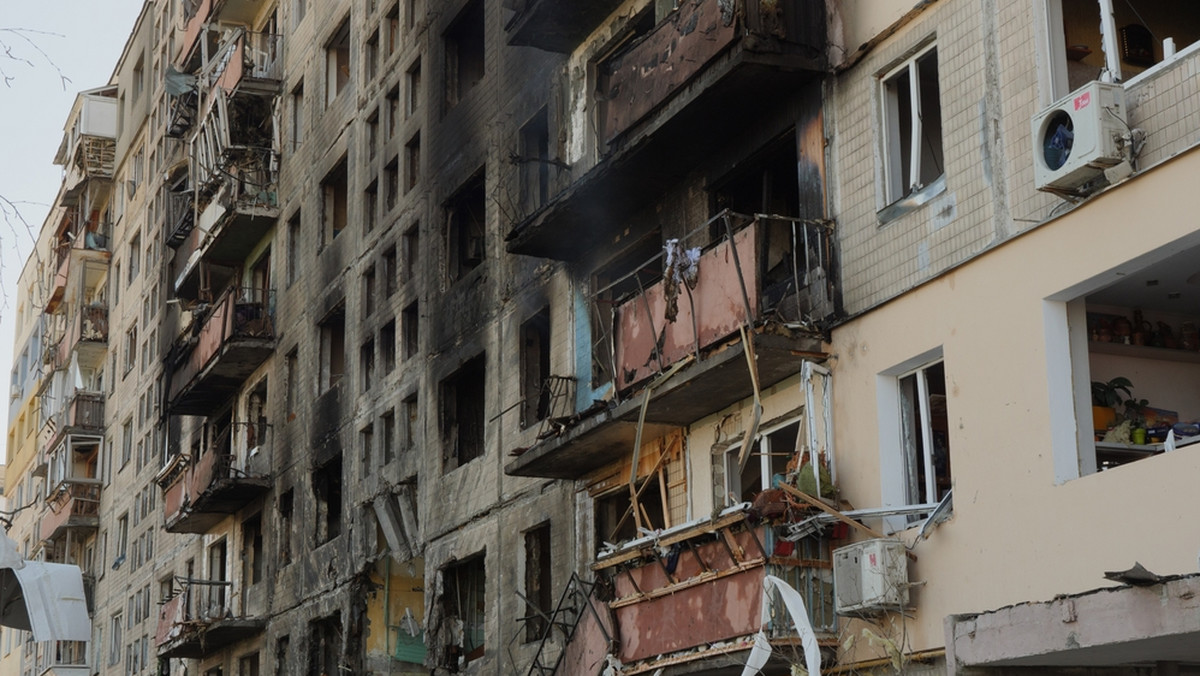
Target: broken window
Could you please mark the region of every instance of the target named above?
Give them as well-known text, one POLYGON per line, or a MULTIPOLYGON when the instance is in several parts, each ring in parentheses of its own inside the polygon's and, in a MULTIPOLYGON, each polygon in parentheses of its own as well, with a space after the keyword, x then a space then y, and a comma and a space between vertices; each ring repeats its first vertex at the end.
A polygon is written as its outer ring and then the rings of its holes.
POLYGON ((374 428, 372 424, 368 424, 360 430, 359 436, 360 442, 360 468, 361 476, 365 477, 369 475, 372 468, 373 459, 374 435, 374 428))
POLYGON ((390 462, 395 459, 395 447, 396 425, 395 415, 394 411, 389 409, 380 418, 382 430, 382 437, 381 442, 383 461, 385 464, 390 462))
POLYGON ((395 137, 400 128, 401 120, 400 92, 398 85, 389 90, 386 96, 387 122, 386 133, 389 140, 395 137))
POLYGON ((241 553, 243 564, 242 578, 245 584, 256 584, 262 581, 264 564, 262 522, 261 515, 255 515, 243 523, 243 540, 241 553))
POLYGON ((279 495, 277 506, 278 516, 278 538, 277 553, 280 565, 285 567, 292 561, 292 524, 294 493, 292 489, 288 489, 279 495))
POLYGON ((456 372, 442 382, 440 389, 441 404, 440 408, 444 471, 450 471, 484 454, 484 437, 486 378, 486 355, 481 355, 469 361, 456 372))
POLYGON ((545 204, 549 199, 551 161, 549 151, 548 109, 544 107, 520 129, 520 144, 518 161, 520 165, 520 190, 522 211, 526 214, 532 213, 545 204))
POLYGON ((422 86, 421 60, 418 56, 409 67, 406 72, 405 84, 406 92, 406 108, 405 106, 406 117, 411 117, 419 109, 422 86))
POLYGON ((239 659, 239 676, 259 676, 259 654, 256 652, 249 655, 243 656, 239 659))
POLYGON ((345 229, 348 223, 348 200, 347 165, 344 159, 326 175, 321 184, 323 213, 322 245, 328 245, 345 229))
POLYGON ((444 39, 446 58, 446 100, 447 108, 453 107, 483 78, 485 69, 485 8, 482 0, 472 0, 454 20, 444 34, 444 39))
POLYGON ((380 330, 379 336, 380 350, 380 358, 382 369, 384 374, 389 374, 394 370, 396 363, 396 343, 397 339, 396 330, 396 323, 394 319, 383 326, 380 330))
POLYGON ((401 312, 401 325, 403 340, 402 359, 409 359, 417 355, 419 351, 419 303, 415 300, 401 312))
POLYGON ((419 239, 419 223, 413 223, 404 233, 402 238, 403 256, 404 264, 400 272, 402 282, 407 282, 414 278, 417 268, 420 254, 419 239))
POLYGON ((405 150, 405 192, 412 190, 418 183, 420 179, 421 159, 421 142, 420 133, 416 132, 406 145, 405 150))
POLYGON ((608 543, 616 544, 638 537, 637 525, 647 529, 660 528, 665 525, 663 506, 664 491, 658 473, 647 478, 639 479, 637 483, 638 496, 638 513, 636 518, 631 507, 632 502, 628 486, 624 486, 597 497, 594 502, 596 549, 600 550, 608 543))
POLYGON ((553 595, 551 565, 551 531, 549 522, 525 532, 525 602, 528 606, 525 610, 525 631, 524 640, 528 642, 540 640, 548 627, 546 619, 553 611, 553 595))
POLYGON ((328 316, 320 325, 320 340, 321 356, 320 370, 321 392, 326 391, 339 383, 345 372, 345 314, 344 307, 339 307, 328 316))
POLYGON ((349 19, 345 19, 326 45, 326 106, 330 105, 349 84, 351 74, 350 67, 350 28, 349 19))
POLYGON ((549 414, 551 395, 549 386, 550 370, 550 317, 549 308, 544 308, 522 325, 520 330, 521 388, 522 397, 521 418, 522 427, 528 427, 546 418, 549 414))
POLYGON ((442 609, 447 620, 452 623, 451 637, 461 637, 461 644, 451 641, 446 645, 443 665, 456 669, 484 656, 486 607, 485 586, 485 555, 481 553, 473 558, 448 566, 442 571, 442 609))
POLYGON ((364 82, 369 82, 376 77, 379 51, 379 33, 377 29, 367 40, 364 44, 363 58, 364 78, 364 82))
POLYGON ((290 651, 290 635, 285 635, 276 639, 275 648, 275 662, 276 666, 275 671, 276 676, 289 676, 290 672, 288 666, 290 651))
POLYGON ((725 487, 726 503, 730 505, 752 501, 758 493, 772 487, 773 476, 786 476, 788 469, 788 463, 795 456, 801 421, 797 420, 777 427, 767 429, 751 444, 745 466, 740 468, 738 462, 742 444, 738 443, 725 452, 725 487))
POLYGON ((316 543, 321 544, 329 541, 340 535, 342 530, 342 507, 343 493, 342 456, 338 454, 322 466, 313 471, 313 487, 316 500, 316 543))
POLYGON ((329 616, 311 621, 310 626, 309 663, 309 676, 330 676, 343 673, 340 662, 343 636, 340 612, 336 612, 329 616))
POLYGON ((415 392, 408 397, 404 399, 401 405, 401 409, 403 413, 402 421, 404 426, 403 433, 403 450, 410 451, 415 449, 419 431, 419 419, 418 398, 415 392))
MULTIPOLYGON (((910 360, 883 374, 879 382, 879 423, 883 506, 888 507, 938 503, 951 488, 951 466, 947 404, 946 372, 940 348, 910 360)), ((890 529, 903 528, 907 521, 903 516, 887 519, 890 529)))
POLYGON ((389 211, 395 207, 398 200, 400 189, 399 162, 398 157, 393 157, 385 167, 386 195, 386 206, 389 211))
POLYGON ((298 363, 298 351, 294 347, 286 356, 286 376, 287 380, 286 403, 286 418, 289 422, 296 417, 300 390, 298 363))
POLYGON ((385 252, 383 258, 383 270, 384 286, 385 296, 391 297, 396 291, 399 283, 397 265, 398 261, 397 248, 393 243, 385 252))
MULTIPOLYGON (((369 233, 373 231, 377 222, 378 191, 377 180, 372 180, 365 190, 363 200, 364 228, 364 232, 369 233)), ((372 142, 371 146, 373 149, 374 145, 372 142)))
POLYGON ((366 341, 361 347, 360 352, 361 385, 363 393, 369 391, 373 384, 375 376, 375 344, 373 339, 366 341))
POLYGON ((930 45, 887 73, 880 81, 880 98, 882 105, 882 151, 885 204, 890 205, 934 183, 943 173, 944 167, 937 53, 936 45, 930 45))
POLYGON ((482 170, 466 183, 445 205, 447 230, 447 272, 451 281, 459 280, 468 272, 479 266, 484 262, 486 254, 486 207, 485 176, 482 170))
POLYGON ((286 259, 286 283, 289 288, 298 278, 301 260, 301 213, 298 209, 289 219, 287 223, 287 245, 288 255, 286 259))
POLYGON ((293 152, 298 151, 302 144, 306 133, 306 120, 304 104, 304 84, 302 78, 291 93, 290 107, 291 117, 290 121, 291 139, 291 147, 293 152))
POLYGON ((385 23, 387 27, 386 40, 386 52, 388 56, 396 52, 399 46, 400 30, 400 24, 399 7, 394 4, 389 10, 385 18, 385 23))

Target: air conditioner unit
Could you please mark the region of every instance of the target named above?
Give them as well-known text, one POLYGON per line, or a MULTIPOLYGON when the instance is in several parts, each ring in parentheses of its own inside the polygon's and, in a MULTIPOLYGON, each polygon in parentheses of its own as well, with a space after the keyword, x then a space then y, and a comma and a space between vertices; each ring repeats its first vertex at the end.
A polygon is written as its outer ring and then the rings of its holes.
POLYGON ((1125 96, 1122 85, 1094 81, 1073 92, 1035 116, 1032 121, 1035 183, 1038 190, 1063 194, 1078 195, 1082 186, 1102 173, 1105 168, 1114 166, 1127 159, 1125 152, 1127 132, 1125 96))
POLYGON ((835 597, 835 612, 840 615, 862 616, 904 608, 908 602, 907 550, 903 543, 894 539, 876 539, 856 543, 833 551, 833 566, 835 597))

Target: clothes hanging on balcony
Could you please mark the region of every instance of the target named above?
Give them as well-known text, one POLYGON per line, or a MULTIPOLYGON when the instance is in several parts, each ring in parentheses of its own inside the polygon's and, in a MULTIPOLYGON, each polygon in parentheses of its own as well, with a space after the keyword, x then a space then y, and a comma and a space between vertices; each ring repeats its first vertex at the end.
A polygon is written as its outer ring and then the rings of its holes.
POLYGON ((700 248, 685 249, 678 239, 668 239, 664 246, 664 294, 666 302, 665 316, 667 321, 674 322, 678 315, 678 299, 681 280, 690 289, 694 289, 698 281, 698 273, 700 254, 700 248))

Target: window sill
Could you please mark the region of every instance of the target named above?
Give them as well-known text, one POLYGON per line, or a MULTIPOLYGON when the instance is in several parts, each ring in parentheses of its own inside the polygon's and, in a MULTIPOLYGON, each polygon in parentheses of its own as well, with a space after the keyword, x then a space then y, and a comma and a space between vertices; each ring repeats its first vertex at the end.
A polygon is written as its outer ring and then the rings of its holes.
POLYGON ((880 226, 883 226, 926 205, 936 197, 945 192, 947 186, 944 173, 930 184, 915 192, 911 193, 878 211, 877 216, 880 226))

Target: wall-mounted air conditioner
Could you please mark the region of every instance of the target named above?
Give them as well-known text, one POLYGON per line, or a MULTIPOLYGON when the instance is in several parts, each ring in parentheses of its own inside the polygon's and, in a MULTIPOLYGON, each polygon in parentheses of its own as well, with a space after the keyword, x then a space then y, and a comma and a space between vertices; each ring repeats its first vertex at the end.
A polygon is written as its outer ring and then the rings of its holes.
POLYGON ((835 612, 840 615, 862 616, 906 607, 908 602, 907 550, 903 543, 894 539, 876 539, 855 543, 833 551, 833 565, 835 596, 835 612))
POLYGON ((1079 195, 1083 186, 1107 169, 1127 159, 1125 151, 1127 133, 1125 96, 1122 85, 1093 81, 1068 95, 1034 117, 1032 121, 1035 183, 1038 190, 1062 194, 1079 195))

